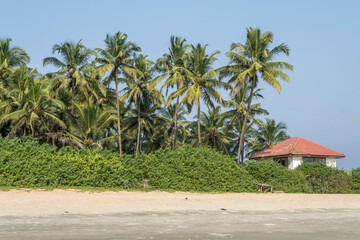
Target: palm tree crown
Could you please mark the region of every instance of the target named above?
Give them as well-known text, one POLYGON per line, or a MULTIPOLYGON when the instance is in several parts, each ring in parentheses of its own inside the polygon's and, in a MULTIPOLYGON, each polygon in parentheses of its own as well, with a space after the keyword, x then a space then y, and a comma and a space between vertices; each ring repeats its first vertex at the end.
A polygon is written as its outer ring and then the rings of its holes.
POLYGON ((54 45, 52 53, 54 54, 57 53, 61 55, 62 61, 55 57, 48 57, 43 60, 43 65, 45 66, 51 64, 58 68, 62 68, 57 73, 61 75, 66 75, 69 81, 72 91, 72 97, 71 110, 74 114, 75 90, 75 86, 83 86, 88 87, 88 84, 84 77, 82 73, 87 69, 85 68, 92 67, 89 64, 90 58, 95 55, 94 51, 86 48, 81 42, 80 39, 76 44, 71 42, 67 42, 60 44, 54 45))
POLYGON ((0 80, 4 80, 5 76, 8 75, 8 71, 12 68, 20 66, 23 66, 30 62, 30 58, 24 50, 18 47, 10 47, 10 43, 13 39, 8 38, 4 40, 0 40, 0 80))

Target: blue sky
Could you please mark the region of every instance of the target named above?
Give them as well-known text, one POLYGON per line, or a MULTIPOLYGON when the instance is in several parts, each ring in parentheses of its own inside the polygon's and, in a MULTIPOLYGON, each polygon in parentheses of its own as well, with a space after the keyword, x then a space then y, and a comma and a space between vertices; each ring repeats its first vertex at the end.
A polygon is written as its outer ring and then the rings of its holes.
POLYGON ((301 136, 348 155, 338 161, 338 167, 346 169, 360 167, 360 157, 358 153, 360 130, 359 124, 360 110, 358 97, 360 92, 360 79, 356 71, 359 65, 358 58, 360 54, 360 1, 273 1, 260 0, 255 3, 251 1, 129 1, 87 1, 83 0, 71 1, 13 1, 1 1, 2 12, 0 16, 0 38, 12 37, 14 45, 20 46, 26 50, 31 58, 30 66, 38 68, 42 73, 54 70, 50 67, 42 68, 42 59, 51 55, 51 49, 54 44, 68 40, 77 41, 81 38, 87 47, 103 47, 103 41, 107 33, 113 34, 118 31, 127 33, 130 40, 135 41, 150 58, 155 60, 167 51, 170 35, 185 37, 189 43, 208 43, 210 51, 221 50, 215 68, 227 64, 226 54, 232 42, 244 42, 247 27, 257 27, 265 31, 274 32, 274 44, 287 43, 291 49, 290 56, 282 59, 294 65, 294 72, 290 73, 291 84, 283 84, 283 89, 280 95, 266 83, 261 84, 264 96, 263 107, 270 112, 270 117, 286 123, 291 136, 301 136))

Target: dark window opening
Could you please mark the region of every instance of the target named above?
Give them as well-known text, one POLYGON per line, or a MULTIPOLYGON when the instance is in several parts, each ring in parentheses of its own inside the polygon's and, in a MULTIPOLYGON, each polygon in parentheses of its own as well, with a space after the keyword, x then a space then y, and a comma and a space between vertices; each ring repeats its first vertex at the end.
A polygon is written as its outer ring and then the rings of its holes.
POLYGON ((282 165, 286 167, 288 167, 288 158, 275 158, 273 159, 276 163, 277 162, 282 165))

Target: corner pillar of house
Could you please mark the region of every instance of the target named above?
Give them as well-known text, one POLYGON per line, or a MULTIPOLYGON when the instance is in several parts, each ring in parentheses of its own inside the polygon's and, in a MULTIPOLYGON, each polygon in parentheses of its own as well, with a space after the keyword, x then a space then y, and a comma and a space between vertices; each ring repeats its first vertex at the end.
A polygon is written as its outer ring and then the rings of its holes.
POLYGON ((330 167, 336 168, 336 157, 333 157, 329 156, 327 157, 326 158, 326 165, 330 167))
POLYGON ((295 169, 297 166, 301 165, 302 161, 302 156, 294 155, 289 155, 288 158, 289 162, 288 167, 290 169, 295 169))

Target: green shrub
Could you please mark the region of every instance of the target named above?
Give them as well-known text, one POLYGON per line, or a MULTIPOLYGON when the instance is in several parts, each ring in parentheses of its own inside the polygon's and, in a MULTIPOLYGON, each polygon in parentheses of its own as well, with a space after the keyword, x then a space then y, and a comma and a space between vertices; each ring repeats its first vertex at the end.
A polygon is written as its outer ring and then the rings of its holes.
POLYGON ((308 164, 303 164, 297 167, 297 170, 302 172, 305 174, 309 184, 312 188, 315 193, 347 193, 351 192, 352 188, 352 178, 347 172, 343 170, 339 170, 335 168, 326 166, 325 164, 315 163, 306 163, 308 164))
POLYGON ((282 165, 271 160, 264 160, 256 161, 250 160, 245 163, 246 168, 251 175, 256 179, 258 183, 273 185, 274 190, 283 191, 289 193, 303 192, 307 193, 311 192, 311 188, 307 185, 306 176, 302 172, 291 170, 287 168, 282 165))
POLYGON ((358 169, 353 169, 351 170, 351 174, 352 178, 353 186, 354 191, 359 192, 360 192, 360 168, 356 168, 358 169))
POLYGON ((159 150, 152 154, 141 154, 135 157, 126 155, 119 159, 117 153, 98 149, 88 149, 76 150, 66 147, 58 151, 50 145, 41 145, 35 140, 28 138, 16 138, 12 140, 5 138, 0 138, 0 186, 5 187, 88 187, 134 189, 144 188, 144 182, 148 181, 151 189, 190 191, 229 191, 234 192, 255 191, 256 183, 243 166, 238 167, 232 159, 209 148, 193 148, 189 147, 175 152, 169 149, 159 150))
POLYGON ((233 159, 210 148, 197 148, 187 147, 181 150, 175 151, 168 149, 155 151, 155 154, 143 155, 144 159, 143 162, 146 176, 149 180, 150 185, 158 189, 167 189, 187 191, 215 191, 234 192, 255 191, 257 187, 256 182, 243 166, 237 166, 233 159))
MULTIPOLYGON (((50 145, 40 145, 35 140, 28 138, 16 138, 12 140, 5 138, 0 138, 0 186, 21 187, 59 187, 63 186, 70 187, 87 187, 120 188, 135 187, 140 186, 135 184, 137 181, 130 177, 124 181, 122 175, 124 172, 123 166, 116 153, 98 149, 93 149, 73 150, 67 147, 58 151, 50 145)), ((128 158, 128 156, 124 156, 124 160, 128 158)))
POLYGON ((238 167, 232 158, 207 147, 203 148, 186 147, 180 150, 161 149, 149 154, 140 154, 136 156, 124 155, 120 159, 117 153, 100 149, 90 149, 74 150, 68 147, 58 150, 50 145, 40 144, 35 140, 30 138, 16 138, 11 140, 0 137, 0 187, 33 188, 56 188, 63 187, 68 188, 75 187, 115 189, 141 189, 145 187, 150 190, 164 190, 210 192, 256 192, 258 183, 270 184, 274 186, 274 190, 281 190, 285 192, 345 193, 352 192, 360 192, 360 169, 355 169, 348 173, 344 171, 328 167, 322 164, 305 164, 300 166, 295 170, 290 170, 272 161, 249 161, 238 167))

